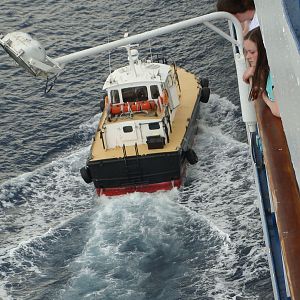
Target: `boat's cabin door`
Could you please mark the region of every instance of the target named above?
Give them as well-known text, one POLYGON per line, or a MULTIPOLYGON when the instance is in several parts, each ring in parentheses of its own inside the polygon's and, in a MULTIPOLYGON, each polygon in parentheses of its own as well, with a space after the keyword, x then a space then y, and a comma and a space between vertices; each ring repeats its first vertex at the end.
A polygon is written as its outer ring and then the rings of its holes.
POLYGON ((137 132, 135 126, 129 125, 124 125, 119 128, 120 136, 120 138, 122 142, 122 143, 127 144, 126 142, 128 142, 128 144, 133 144, 129 142, 136 141, 137 139, 137 132))

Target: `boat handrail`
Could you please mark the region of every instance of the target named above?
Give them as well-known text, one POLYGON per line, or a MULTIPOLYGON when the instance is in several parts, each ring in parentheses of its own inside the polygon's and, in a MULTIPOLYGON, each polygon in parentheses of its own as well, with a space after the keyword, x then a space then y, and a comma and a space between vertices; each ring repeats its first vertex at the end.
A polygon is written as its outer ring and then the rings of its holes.
POLYGON ((73 61, 89 56, 93 56, 105 51, 128 46, 132 44, 177 31, 201 24, 201 23, 214 31, 221 36, 229 41, 234 45, 238 47, 240 53, 242 53, 243 45, 243 36, 240 22, 233 15, 226 12, 214 12, 209 14, 204 15, 186 20, 131 36, 126 35, 124 38, 86 49, 69 54, 53 59, 47 56, 45 50, 39 42, 34 39, 28 34, 20 32, 11 33, 5 36, 0 33, 0 43, 3 47, 17 62, 28 70, 36 76, 40 74, 36 70, 40 71, 41 74, 58 73, 63 69, 64 65, 73 61), (230 31, 230 36, 214 25, 210 23, 211 21, 224 20, 224 19, 234 26, 235 32, 230 31), (21 54, 18 33, 25 35, 23 37, 30 46, 29 49, 22 49, 21 54), (38 47, 37 51, 33 52, 32 47, 38 47), (13 38, 14 43, 11 42, 13 38))

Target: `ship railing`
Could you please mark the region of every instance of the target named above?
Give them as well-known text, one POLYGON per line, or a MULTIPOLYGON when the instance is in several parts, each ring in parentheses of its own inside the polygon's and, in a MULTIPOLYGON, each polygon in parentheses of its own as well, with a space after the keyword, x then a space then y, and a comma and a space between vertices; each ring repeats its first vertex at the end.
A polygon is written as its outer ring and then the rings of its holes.
POLYGON ((165 105, 165 116, 164 118, 169 126, 170 132, 171 134, 172 132, 172 127, 171 122, 170 109, 169 105, 165 105))
MULTIPOLYGON (((124 143, 122 146, 123 157, 125 160, 128 156, 127 155, 126 146, 124 143)), ((134 146, 135 152, 135 157, 136 157, 140 156, 138 148, 138 144, 135 142, 134 146)))
POLYGON ((124 166, 126 170, 128 178, 129 178, 134 181, 131 183, 135 183, 137 181, 142 181, 143 177, 143 173, 142 166, 140 162, 140 157, 137 143, 135 143, 134 147, 135 151, 135 155, 133 156, 128 157, 127 155, 126 146, 124 143, 122 147, 123 152, 123 156, 124 166))

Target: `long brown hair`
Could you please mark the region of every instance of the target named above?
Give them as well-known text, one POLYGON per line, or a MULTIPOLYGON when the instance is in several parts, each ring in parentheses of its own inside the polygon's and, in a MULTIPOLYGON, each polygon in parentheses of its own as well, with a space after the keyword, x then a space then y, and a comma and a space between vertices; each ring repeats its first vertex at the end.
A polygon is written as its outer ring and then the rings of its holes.
POLYGON ((250 94, 250 96, 254 101, 259 96, 261 92, 265 90, 268 75, 270 70, 267 57, 266 50, 264 46, 261 31, 259 27, 256 28, 248 32, 244 38, 244 40, 249 40, 255 43, 257 47, 258 55, 254 74, 252 80, 252 86, 250 94))
POLYGON ((217 10, 220 11, 224 11, 228 12, 232 14, 243 13, 247 11, 248 10, 255 10, 255 5, 253 0, 218 0, 217 5, 217 10))

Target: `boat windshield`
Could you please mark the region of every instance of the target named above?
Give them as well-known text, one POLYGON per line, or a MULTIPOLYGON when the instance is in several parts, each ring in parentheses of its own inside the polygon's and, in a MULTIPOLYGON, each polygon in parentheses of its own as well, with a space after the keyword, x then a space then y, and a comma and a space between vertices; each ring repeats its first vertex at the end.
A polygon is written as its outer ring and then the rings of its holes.
POLYGON ((148 100, 148 94, 147 87, 145 86, 139 86, 137 87, 133 87, 121 89, 122 93, 123 102, 134 102, 148 100))
POLYGON ((156 85, 151 85, 150 88, 151 95, 152 99, 158 99, 159 95, 160 95, 158 86, 156 85))

